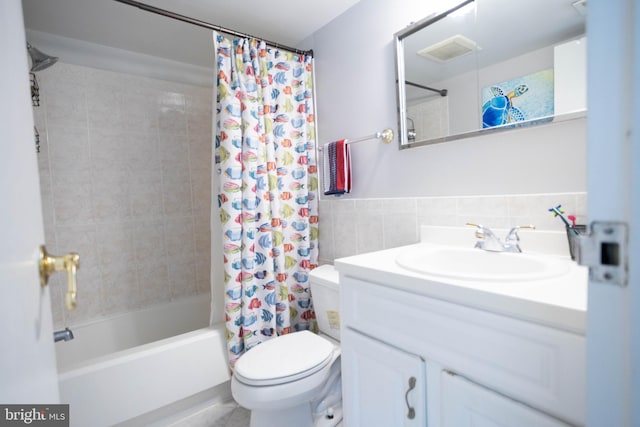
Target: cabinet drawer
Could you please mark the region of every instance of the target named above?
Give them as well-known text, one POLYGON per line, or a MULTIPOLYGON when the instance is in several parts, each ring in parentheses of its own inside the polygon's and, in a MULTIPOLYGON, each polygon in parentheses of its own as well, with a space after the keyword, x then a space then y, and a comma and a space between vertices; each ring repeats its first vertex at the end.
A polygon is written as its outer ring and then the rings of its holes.
POLYGON ((586 381, 585 340, 583 336, 423 296, 417 295, 348 277, 341 277, 341 313, 343 328, 350 327, 393 345, 437 363, 449 370, 461 373, 475 381, 557 417, 579 425, 585 423, 586 381))

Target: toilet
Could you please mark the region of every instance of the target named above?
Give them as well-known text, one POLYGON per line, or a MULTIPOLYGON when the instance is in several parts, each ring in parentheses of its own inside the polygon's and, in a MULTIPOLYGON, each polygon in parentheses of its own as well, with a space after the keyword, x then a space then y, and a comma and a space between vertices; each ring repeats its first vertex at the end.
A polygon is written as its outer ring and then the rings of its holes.
POLYGON ((338 273, 332 265, 322 265, 310 272, 310 289, 320 333, 302 331, 276 337, 253 348, 241 356, 236 363, 231 382, 232 396, 238 404, 251 411, 251 427, 333 427, 340 424, 342 419, 341 370, 340 364, 339 301, 338 273))

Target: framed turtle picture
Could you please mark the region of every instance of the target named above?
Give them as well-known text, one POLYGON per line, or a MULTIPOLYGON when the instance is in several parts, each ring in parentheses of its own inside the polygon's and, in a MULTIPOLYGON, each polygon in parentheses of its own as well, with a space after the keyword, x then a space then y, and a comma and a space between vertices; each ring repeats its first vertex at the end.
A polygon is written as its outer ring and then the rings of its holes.
POLYGON ((554 112, 554 76, 553 69, 549 69, 485 87, 481 89, 482 116, 482 128, 489 128, 503 126, 517 126, 525 123, 529 124, 533 122, 538 123, 552 120, 554 112))

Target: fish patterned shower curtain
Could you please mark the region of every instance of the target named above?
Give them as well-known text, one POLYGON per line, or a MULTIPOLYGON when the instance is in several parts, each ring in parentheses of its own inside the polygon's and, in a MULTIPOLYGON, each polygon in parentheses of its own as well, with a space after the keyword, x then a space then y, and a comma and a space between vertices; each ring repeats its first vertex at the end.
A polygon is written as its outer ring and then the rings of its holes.
POLYGON ((232 367, 243 352, 272 337, 311 328, 315 318, 309 290, 309 272, 318 265, 318 185, 314 114, 312 57, 268 47, 260 40, 239 38, 230 40, 217 33, 216 38, 217 72, 217 104, 216 159, 220 173, 218 201, 223 233, 226 330, 230 363, 232 367))

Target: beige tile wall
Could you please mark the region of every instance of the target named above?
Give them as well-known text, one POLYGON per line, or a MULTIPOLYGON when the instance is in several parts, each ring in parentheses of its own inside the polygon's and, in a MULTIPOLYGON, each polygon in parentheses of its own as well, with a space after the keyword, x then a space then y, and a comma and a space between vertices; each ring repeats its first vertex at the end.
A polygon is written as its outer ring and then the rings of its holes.
POLYGON ((193 295, 209 298, 210 253, 211 155, 212 89, 175 83, 58 62, 55 66, 38 73, 41 106, 34 108, 35 123, 40 134, 41 148, 39 163, 47 248, 54 254, 79 251, 82 265, 78 273, 79 305, 74 312, 64 310, 64 278, 56 278, 58 284, 51 286, 55 327, 78 324, 117 313, 140 309, 193 295))
POLYGON ((320 263, 330 263, 337 258, 416 243, 419 239, 419 225, 464 226, 466 222, 480 223, 491 228, 507 228, 518 225, 534 224, 540 230, 565 230, 560 218, 556 218, 546 209, 561 204, 566 213, 576 215, 579 223, 586 222, 586 193, 558 193, 556 194, 530 194, 495 196, 431 197, 383 199, 347 199, 333 198, 321 200, 319 205, 320 227, 319 241, 320 263))

